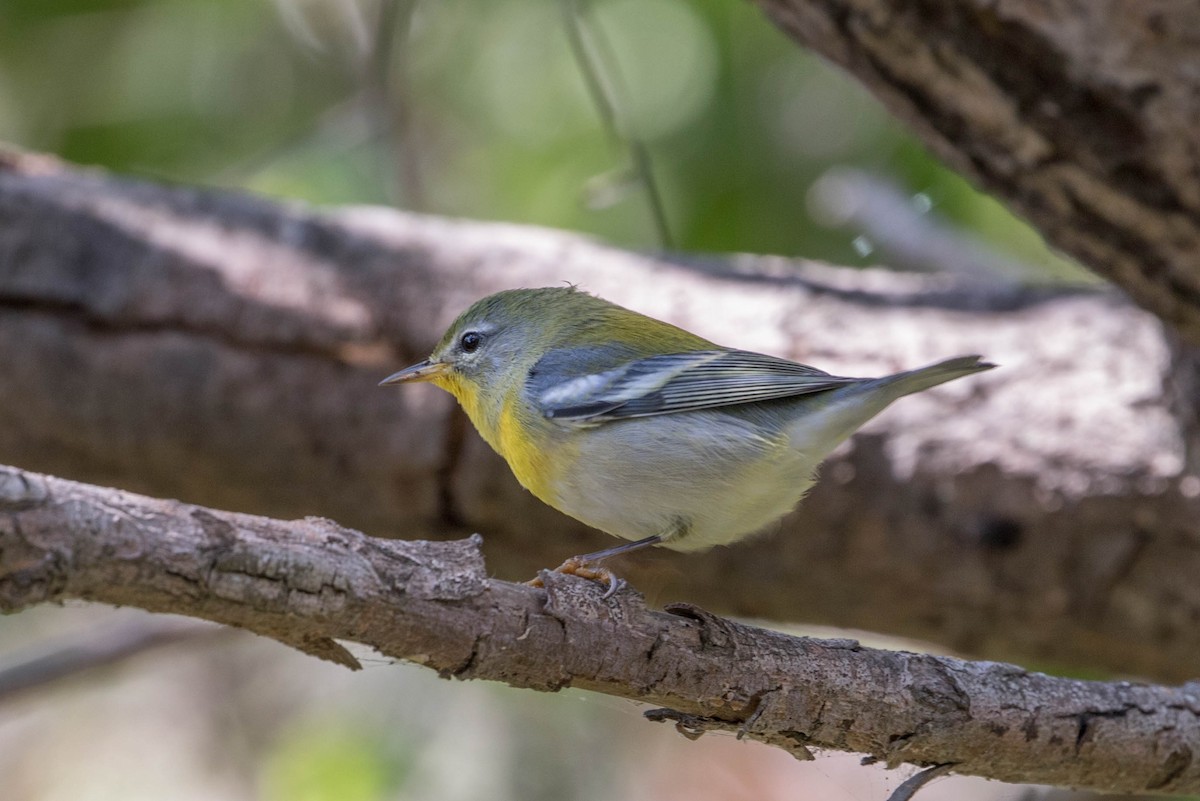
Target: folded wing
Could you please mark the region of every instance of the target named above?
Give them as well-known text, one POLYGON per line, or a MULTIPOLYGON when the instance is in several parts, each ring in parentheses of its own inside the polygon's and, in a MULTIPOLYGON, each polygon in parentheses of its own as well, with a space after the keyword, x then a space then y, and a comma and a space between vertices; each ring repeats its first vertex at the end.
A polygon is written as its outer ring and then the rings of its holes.
POLYGON ((738 350, 708 350, 653 356, 626 361, 609 368, 574 374, 566 367, 570 360, 556 353, 540 363, 527 387, 545 417, 582 424, 594 424, 611 420, 683 412, 792 397, 837 388, 862 379, 837 377, 811 367, 771 356, 738 350))

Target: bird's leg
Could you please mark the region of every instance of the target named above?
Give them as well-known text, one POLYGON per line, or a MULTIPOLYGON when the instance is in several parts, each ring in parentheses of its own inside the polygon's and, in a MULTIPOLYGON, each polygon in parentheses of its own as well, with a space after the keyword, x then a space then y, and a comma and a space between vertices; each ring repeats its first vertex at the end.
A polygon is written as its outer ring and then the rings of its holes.
POLYGON ((624 543, 601 551, 574 557, 567 562, 578 560, 584 563, 590 563, 602 561, 614 556, 658 544, 663 541, 663 535, 654 535, 638 540, 624 543))
MULTIPOLYGON (((651 546, 663 541, 662 535, 654 535, 635 541, 629 542, 597 552, 572 557, 553 570, 553 572, 578 576, 594 581, 606 583, 608 588, 601 599, 608 599, 625 585, 625 581, 617 576, 613 571, 599 563, 613 556, 651 546)), ((544 586, 542 579, 539 577, 527 582, 530 586, 539 587, 544 586)))

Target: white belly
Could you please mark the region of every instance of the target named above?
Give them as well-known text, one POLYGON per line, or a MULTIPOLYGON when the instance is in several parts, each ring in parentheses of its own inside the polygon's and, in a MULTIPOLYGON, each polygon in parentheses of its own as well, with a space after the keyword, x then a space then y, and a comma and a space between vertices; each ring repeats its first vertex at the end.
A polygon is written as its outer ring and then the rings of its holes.
POLYGON ((656 535, 667 537, 664 547, 683 551, 704 550, 715 545, 731 543, 759 530, 791 511, 812 484, 815 468, 824 454, 805 453, 792 447, 785 433, 772 440, 756 435, 748 422, 721 413, 697 412, 617 421, 588 431, 578 459, 556 486, 559 509, 589 525, 619 537, 634 540, 656 535))

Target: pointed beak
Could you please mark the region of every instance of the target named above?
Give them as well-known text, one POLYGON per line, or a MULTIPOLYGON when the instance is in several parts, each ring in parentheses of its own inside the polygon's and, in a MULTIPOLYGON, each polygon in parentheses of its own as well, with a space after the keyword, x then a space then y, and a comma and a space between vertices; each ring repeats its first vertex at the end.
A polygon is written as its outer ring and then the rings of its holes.
POLYGON ((379 386, 393 385, 408 382, 415 382, 428 381, 446 372, 448 366, 442 362, 437 362, 427 359, 397 372, 389 376, 380 382, 379 386))

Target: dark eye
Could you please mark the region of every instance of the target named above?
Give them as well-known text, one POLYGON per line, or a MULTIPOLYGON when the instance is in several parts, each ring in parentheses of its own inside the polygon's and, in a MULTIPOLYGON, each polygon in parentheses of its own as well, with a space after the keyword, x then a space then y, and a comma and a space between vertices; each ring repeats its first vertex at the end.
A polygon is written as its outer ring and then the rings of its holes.
POLYGON ((471 353, 477 350, 482 343, 483 339, 482 335, 477 332, 471 331, 462 335, 460 342, 460 347, 463 352, 467 353, 471 353))

